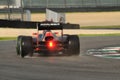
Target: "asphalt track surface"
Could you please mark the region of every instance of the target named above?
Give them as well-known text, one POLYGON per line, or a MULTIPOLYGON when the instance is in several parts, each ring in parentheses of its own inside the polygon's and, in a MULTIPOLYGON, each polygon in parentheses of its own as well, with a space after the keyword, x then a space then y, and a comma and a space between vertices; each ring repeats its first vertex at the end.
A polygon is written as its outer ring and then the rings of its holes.
POLYGON ((29 58, 25 58, 23 59, 17 56, 15 51, 16 41, 0 41, 0 80, 120 80, 120 60, 118 59, 110 59, 95 57, 91 56, 87 56, 85 53, 87 49, 93 48, 97 48, 107 46, 119 46, 120 44, 120 37, 80 37, 80 41, 81 49, 80 47, 81 53, 81 55, 79 56, 64 56, 58 57, 60 56, 49 57, 45 57, 29 58))

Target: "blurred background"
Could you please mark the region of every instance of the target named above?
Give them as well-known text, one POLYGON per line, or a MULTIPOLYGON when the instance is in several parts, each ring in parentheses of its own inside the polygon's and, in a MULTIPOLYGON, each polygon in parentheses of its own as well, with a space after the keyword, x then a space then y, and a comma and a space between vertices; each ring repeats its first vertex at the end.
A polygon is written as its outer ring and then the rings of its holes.
POLYGON ((28 8, 32 10, 32 8, 59 8, 66 9, 70 8, 72 12, 72 8, 76 8, 80 10, 81 12, 81 8, 83 11, 83 8, 85 12, 86 11, 92 8, 97 8, 96 10, 100 8, 108 8, 115 9, 120 7, 120 0, 0 0, 0 8, 22 8, 20 7, 24 8, 28 8))
POLYGON ((59 12, 65 12, 66 14, 66 21, 72 23, 77 23, 81 25, 82 26, 90 26, 113 25, 120 25, 119 18, 120 20, 120 12, 119 14, 120 8, 120 0, 0 0, 0 19, 13 19, 18 20, 31 21, 29 20, 36 21, 41 21, 45 20, 45 12, 46 8, 48 8, 54 11, 59 12), (92 12, 110 12, 108 13, 91 13, 92 12), (87 12, 85 13, 80 13, 82 12, 87 12), (91 12, 90 13, 86 13, 89 12, 91 12))

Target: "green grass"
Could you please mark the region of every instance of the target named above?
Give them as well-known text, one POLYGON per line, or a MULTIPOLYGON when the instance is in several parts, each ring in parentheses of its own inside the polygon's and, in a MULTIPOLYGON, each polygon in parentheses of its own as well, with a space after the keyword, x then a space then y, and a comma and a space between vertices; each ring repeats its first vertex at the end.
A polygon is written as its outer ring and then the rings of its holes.
POLYGON ((79 36, 120 36, 120 33, 115 33, 113 34, 79 34, 79 36))
POLYGON ((84 29, 120 29, 120 25, 115 25, 117 26, 113 25, 115 26, 86 26, 82 27, 82 26, 79 28, 84 29))
MULTIPOLYGON (((116 33, 112 34, 79 34, 79 36, 84 36, 88 37, 93 36, 120 36, 120 33, 116 33)), ((17 40, 17 37, 0 37, 0 40, 17 40)))
POLYGON ((0 40, 16 40, 18 38, 14 37, 0 37, 0 40))

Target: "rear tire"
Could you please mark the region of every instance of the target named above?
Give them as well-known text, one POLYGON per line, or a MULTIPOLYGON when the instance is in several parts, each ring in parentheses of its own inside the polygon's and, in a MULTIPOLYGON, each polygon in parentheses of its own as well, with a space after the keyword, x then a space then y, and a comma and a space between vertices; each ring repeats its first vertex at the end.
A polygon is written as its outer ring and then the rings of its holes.
POLYGON ((17 46, 16 47, 17 55, 20 55, 20 48, 19 50, 20 46, 20 44, 21 38, 24 36, 21 35, 17 37, 17 46))
POLYGON ((22 36, 20 40, 20 45, 19 49, 20 53, 19 55, 23 58, 27 55, 28 55, 32 56, 33 54, 33 46, 32 37, 28 36, 22 36))
POLYGON ((80 46, 79 37, 76 35, 69 35, 68 38, 67 45, 67 49, 65 50, 65 54, 72 55, 79 55, 80 51, 80 46))

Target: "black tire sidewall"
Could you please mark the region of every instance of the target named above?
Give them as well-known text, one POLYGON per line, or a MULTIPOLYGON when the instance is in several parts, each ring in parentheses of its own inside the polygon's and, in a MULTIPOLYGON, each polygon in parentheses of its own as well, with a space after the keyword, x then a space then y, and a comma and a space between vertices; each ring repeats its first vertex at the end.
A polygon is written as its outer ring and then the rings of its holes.
POLYGON ((80 51, 80 46, 79 37, 76 35, 69 35, 68 38, 68 45, 66 51, 67 54, 72 55, 79 55, 80 51))
POLYGON ((21 35, 17 37, 17 46, 16 47, 17 55, 20 55, 20 51, 21 39, 23 36, 21 35))
POLYGON ((21 52, 20 50, 20 55, 23 59, 26 55, 31 54, 32 56, 33 52, 33 48, 32 37, 28 36, 22 36, 22 38, 20 40, 20 48, 21 52))

